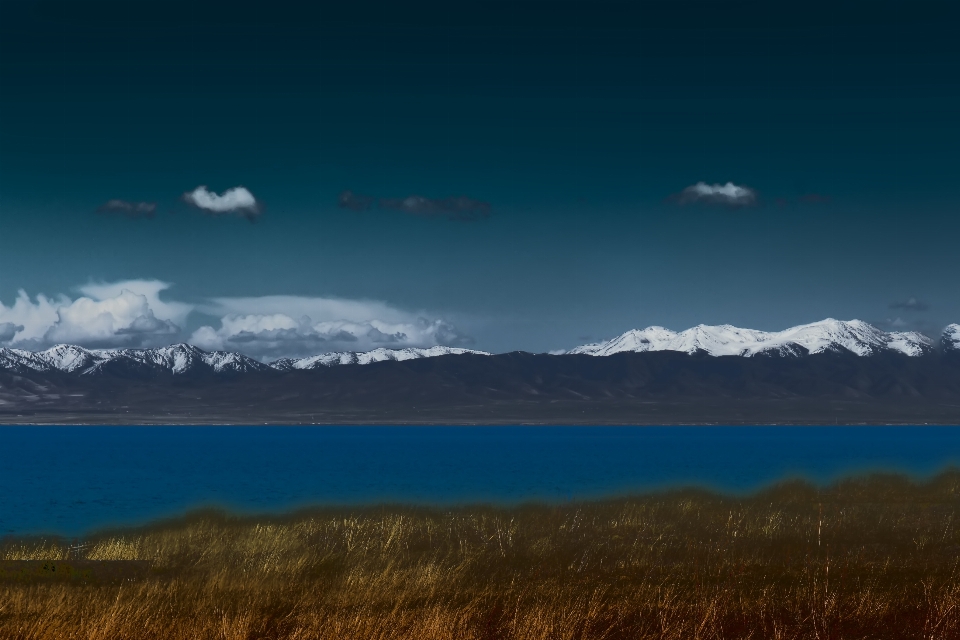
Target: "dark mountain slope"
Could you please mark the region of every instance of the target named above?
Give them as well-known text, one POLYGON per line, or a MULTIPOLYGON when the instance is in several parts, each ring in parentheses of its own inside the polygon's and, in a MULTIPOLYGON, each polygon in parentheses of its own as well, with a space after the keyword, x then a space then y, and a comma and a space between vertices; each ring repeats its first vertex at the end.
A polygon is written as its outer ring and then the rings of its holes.
POLYGON ((129 377, 123 375, 77 376, 56 372, 21 374, 0 373, 0 420, 7 422, 287 422, 412 422, 445 423, 478 422, 728 423, 917 422, 960 423, 960 354, 909 357, 887 352, 869 357, 832 353, 811 355, 804 358, 713 356, 672 352, 622 353, 604 357, 581 355, 552 356, 517 352, 492 356, 456 355, 414 360, 282 372, 271 370, 232 376, 212 375, 129 377))

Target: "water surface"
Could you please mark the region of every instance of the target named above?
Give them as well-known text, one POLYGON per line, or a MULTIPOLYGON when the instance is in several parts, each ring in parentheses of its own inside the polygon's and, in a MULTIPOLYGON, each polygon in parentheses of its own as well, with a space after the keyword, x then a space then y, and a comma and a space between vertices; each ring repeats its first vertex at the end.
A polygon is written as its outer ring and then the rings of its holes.
POLYGON ((960 427, 270 427, 94 427, 0 426, 0 534, 51 532, 74 536, 101 526, 141 523, 208 504, 251 512, 274 512, 311 504, 353 504, 385 501, 448 504, 478 501, 512 503, 533 500, 565 501, 691 484, 733 492, 746 492, 787 477, 801 476, 821 484, 851 473, 880 470, 926 477, 960 461, 960 427))

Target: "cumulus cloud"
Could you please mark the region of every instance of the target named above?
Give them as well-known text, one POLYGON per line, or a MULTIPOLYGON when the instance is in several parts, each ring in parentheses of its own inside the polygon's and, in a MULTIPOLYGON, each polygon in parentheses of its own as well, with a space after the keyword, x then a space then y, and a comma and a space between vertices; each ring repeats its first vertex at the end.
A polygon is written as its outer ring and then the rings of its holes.
POLYGON ((929 309, 929 305, 913 297, 912 297, 905 301, 897 301, 890 304, 889 308, 894 309, 898 309, 914 311, 925 311, 929 309))
POLYGON ((90 346, 142 346, 154 342, 160 337, 165 341, 179 332, 179 327, 169 320, 158 318, 150 307, 146 296, 124 289, 115 297, 99 300, 83 297, 59 308, 57 322, 49 328, 43 337, 47 343, 59 343, 82 344, 90 346))
POLYGON ((191 205, 214 215, 229 214, 241 216, 253 221, 261 214, 261 204, 248 189, 242 186, 231 188, 220 194, 210 191, 206 186, 202 185, 197 187, 192 191, 184 193, 182 197, 184 201, 191 205))
MULTIPOLYGON (((489 217, 491 213, 491 205, 486 202, 464 196, 437 199, 414 195, 403 198, 382 198, 378 200, 378 206, 383 209, 398 211, 417 216, 441 218, 454 221, 469 222, 478 221, 489 217)), ((372 207, 374 198, 349 191, 342 191, 338 198, 338 205, 342 208, 358 211, 365 211, 372 207)))
POLYGON ((111 214, 122 215, 129 218, 151 218, 154 216, 157 206, 156 202, 134 202, 117 199, 112 199, 97 208, 97 212, 103 214, 111 214))
POLYGON ((472 340, 447 321, 405 311, 378 301, 292 296, 268 296, 256 298, 218 298, 201 310, 210 313, 216 311, 222 314, 219 327, 204 326, 195 331, 189 341, 204 349, 241 351, 263 358, 299 357, 332 351, 362 351, 380 347, 395 348, 433 346, 439 344, 452 346, 470 344, 472 340))
MULTIPOLYGON (((68 343, 91 347, 133 347, 169 344, 180 333, 180 324, 193 308, 188 304, 161 301, 159 297, 160 292, 170 287, 169 283, 152 280, 129 280, 116 283, 92 283, 79 288, 83 296, 73 299, 63 295, 53 298, 40 294, 33 299, 24 291, 20 290, 12 306, 8 307, 0 302, 0 329, 8 325, 13 327, 13 334, 5 341, 11 345, 31 349, 45 348, 58 343, 68 343)), ((0 330, 0 339, 5 334, 0 330)))
POLYGON ((713 204, 721 204, 729 206, 746 206, 755 204, 757 200, 756 191, 748 187, 736 185, 731 182, 724 184, 708 184, 702 181, 683 189, 677 197, 680 204, 688 204, 698 202, 713 204))

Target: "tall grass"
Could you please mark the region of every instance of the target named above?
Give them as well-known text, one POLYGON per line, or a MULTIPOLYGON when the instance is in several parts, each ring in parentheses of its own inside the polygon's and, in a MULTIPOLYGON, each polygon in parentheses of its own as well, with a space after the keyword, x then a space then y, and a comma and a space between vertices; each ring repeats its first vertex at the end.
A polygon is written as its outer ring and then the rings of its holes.
MULTIPOLYGON (((451 639, 733 639, 960 638, 960 472, 949 471, 922 485, 894 475, 851 479, 822 490, 800 482, 785 483, 742 499, 689 490, 593 502, 501 508, 487 506, 435 509, 392 506, 304 511, 281 518, 240 518, 217 512, 198 512, 184 519, 91 537, 77 553, 90 560, 148 559, 154 568, 148 578, 115 586, 37 581, 31 584, 0 584, 0 639, 183 639, 208 638, 451 639)), ((0 548, 0 559, 65 558, 72 552, 60 541, 8 540, 0 548)))

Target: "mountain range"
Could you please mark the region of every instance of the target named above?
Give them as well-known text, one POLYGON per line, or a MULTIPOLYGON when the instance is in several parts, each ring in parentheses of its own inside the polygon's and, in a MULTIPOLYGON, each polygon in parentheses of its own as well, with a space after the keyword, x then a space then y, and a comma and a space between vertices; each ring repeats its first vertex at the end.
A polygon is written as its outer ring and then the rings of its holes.
POLYGON ((46 350, 34 352, 16 349, 0 349, 0 369, 15 373, 40 372, 55 372, 91 376, 110 374, 122 376, 145 377, 164 374, 181 375, 209 373, 218 374, 261 373, 275 371, 304 370, 340 365, 406 360, 444 355, 460 355, 465 353, 491 355, 485 352, 441 346, 428 348, 378 349, 366 352, 336 352, 298 359, 281 359, 268 364, 236 352, 216 351, 208 352, 189 344, 181 343, 165 347, 150 349, 87 349, 73 345, 58 345, 46 350))
MULTIPOLYGON (((776 332, 768 332, 725 325, 711 326, 702 324, 678 333, 658 326, 629 331, 608 341, 584 345, 552 354, 604 356, 627 352, 640 353, 662 351, 739 357, 771 356, 794 357, 823 353, 848 353, 860 356, 869 356, 887 352, 916 357, 940 351, 960 350, 960 325, 954 324, 947 327, 938 343, 919 332, 886 332, 860 320, 844 321, 828 319, 776 332)), ((164 374, 181 375, 204 373, 225 374, 261 373, 275 371, 307 370, 342 365, 363 365, 388 361, 401 361, 451 355, 493 355, 483 351, 442 346, 396 349, 381 348, 364 352, 331 352, 297 359, 285 358, 265 363, 238 352, 208 351, 183 343, 155 349, 88 349, 73 345, 59 345, 39 352, 0 347, 0 370, 18 373, 55 371, 79 375, 111 374, 120 376, 147 377, 164 374)))
POLYGON ((0 348, 0 423, 252 423, 584 423, 588 424, 757 423, 927 423, 960 424, 960 325, 950 325, 936 341, 915 332, 884 332, 864 322, 827 320, 778 332, 701 325, 678 333, 659 327, 629 331, 609 341, 580 346, 560 354, 496 353, 445 347, 331 353, 265 363, 235 352, 208 352, 184 343, 155 349, 88 349, 64 344, 40 352, 0 348))

